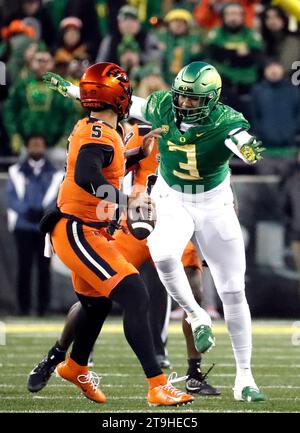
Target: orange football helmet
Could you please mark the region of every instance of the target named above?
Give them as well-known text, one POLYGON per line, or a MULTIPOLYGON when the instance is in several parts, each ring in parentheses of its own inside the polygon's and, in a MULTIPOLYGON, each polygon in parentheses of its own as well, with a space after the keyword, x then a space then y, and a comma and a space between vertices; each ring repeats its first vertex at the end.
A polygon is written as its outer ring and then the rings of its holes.
POLYGON ((116 64, 103 62, 92 65, 84 73, 80 81, 80 93, 81 103, 84 108, 90 109, 96 111, 103 108, 111 108, 118 114, 119 120, 127 116, 131 105, 132 87, 126 72, 116 64))

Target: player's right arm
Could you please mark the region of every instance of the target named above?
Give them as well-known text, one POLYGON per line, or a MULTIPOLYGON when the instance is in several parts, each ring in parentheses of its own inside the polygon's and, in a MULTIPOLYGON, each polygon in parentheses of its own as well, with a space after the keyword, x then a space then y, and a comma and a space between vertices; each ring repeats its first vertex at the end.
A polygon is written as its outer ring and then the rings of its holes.
POLYGON ((50 89, 54 90, 60 93, 65 97, 69 97, 76 100, 80 101, 80 96, 79 87, 64 79, 64 78, 57 74, 51 72, 47 72, 43 77, 43 80, 47 85, 50 89))
POLYGON ((262 159, 261 153, 266 149, 262 147, 262 142, 255 137, 249 134, 246 129, 240 128, 236 128, 230 132, 226 140, 225 139, 225 144, 228 148, 245 162, 249 164, 253 164, 262 159))
POLYGON ((127 202, 127 197, 106 179, 102 172, 104 168, 109 166, 114 156, 114 150, 111 146, 104 144, 87 143, 80 148, 76 162, 74 176, 76 184, 90 194, 102 199, 106 198, 106 200, 117 203, 122 202, 127 202), (102 186, 111 188, 111 193, 106 197, 104 197, 102 186))
MULTIPOLYGON (((105 167, 109 167, 114 157, 114 147, 107 144, 103 144, 87 143, 81 147, 76 162, 74 176, 76 184, 90 194, 96 197, 119 205, 123 208, 129 206, 133 200, 137 199, 136 195, 132 196, 128 196, 111 184, 103 174, 103 170, 105 167)), ((148 205, 149 199, 145 194, 144 196, 139 197, 140 205, 148 205)))
MULTIPOLYGON (((80 94, 79 87, 66 80, 59 75, 51 72, 49 72, 43 76, 43 80, 47 85, 50 88, 60 93, 65 97, 69 97, 76 100, 80 101, 80 94)), ((145 121, 143 113, 143 108, 146 102, 147 101, 143 98, 138 97, 133 95, 132 100, 132 104, 130 110, 130 116, 134 117, 140 120, 145 121)))

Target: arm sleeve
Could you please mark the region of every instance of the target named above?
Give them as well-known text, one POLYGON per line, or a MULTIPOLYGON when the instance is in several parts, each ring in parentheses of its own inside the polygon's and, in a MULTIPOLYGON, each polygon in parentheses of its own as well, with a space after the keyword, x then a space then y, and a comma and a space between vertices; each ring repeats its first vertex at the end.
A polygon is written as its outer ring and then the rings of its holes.
POLYGON ((102 168, 107 167, 110 163, 113 157, 114 149, 110 146, 90 143, 83 146, 80 151, 77 160, 75 168, 75 182, 79 186, 92 195, 116 203, 127 203, 127 196, 111 184, 102 174, 102 168), (101 195, 99 193, 98 188, 104 185, 109 185, 115 193, 108 196, 107 194, 101 195))
POLYGON ((126 152, 126 172, 130 171, 135 168, 138 163, 143 159, 145 158, 145 156, 141 147, 137 147, 139 148, 132 149, 126 152))
POLYGON ((138 119, 142 121, 146 121, 145 116, 144 118, 143 107, 144 107, 146 103, 146 99, 140 97, 134 96, 132 96, 132 104, 130 110, 130 116, 138 119))
POLYGON ((79 86, 73 85, 75 84, 70 83, 70 84, 67 88, 67 92, 68 96, 72 98, 73 99, 80 101, 80 91, 79 86))
POLYGON ((230 131, 230 132, 225 140, 225 145, 236 155, 246 163, 249 164, 249 161, 246 160, 240 151, 241 147, 249 141, 252 136, 244 129, 242 128, 237 128, 230 131), (238 140, 237 144, 234 143, 231 138, 233 135, 237 141, 238 140))

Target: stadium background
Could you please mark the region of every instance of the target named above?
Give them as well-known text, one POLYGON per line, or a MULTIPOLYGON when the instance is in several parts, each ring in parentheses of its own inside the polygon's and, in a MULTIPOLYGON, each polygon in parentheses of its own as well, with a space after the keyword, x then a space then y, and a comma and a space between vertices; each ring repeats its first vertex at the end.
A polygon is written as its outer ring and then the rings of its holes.
MULTIPOLYGON (((13 132, 10 125, 17 115, 9 101, 14 88, 30 76, 30 64, 26 53, 29 45, 34 46, 33 51, 45 51, 52 54, 55 62, 53 70, 77 84, 81 73, 92 62, 102 60, 116 61, 127 69, 133 81, 136 94, 153 91, 148 81, 146 86, 143 79, 160 80, 154 85, 169 87, 174 76, 184 64, 192 60, 208 60, 219 65, 220 59, 215 53, 215 45, 211 41, 213 33, 222 25, 222 7, 228 2, 221 0, 152 1, 140 0, 110 2, 105 0, 68 0, 58 1, 20 0, 12 2, 3 0, 0 4, 0 24, 1 28, 0 59, 5 76, 1 78, 0 95, 1 112, 0 121, 0 214, 2 223, 0 229, 0 261, 2 280, 0 288, 0 310, 2 314, 14 314, 16 301, 15 285, 16 271, 16 255, 13 236, 7 231, 5 190, 8 167, 22 155, 26 138, 22 121, 13 132), (79 30, 81 37, 75 48, 66 48, 62 43, 62 36, 69 28, 79 30), (140 30, 136 35, 123 33, 117 29, 119 22, 128 18, 132 19, 131 24, 140 26, 140 30), (103 57, 110 35, 112 42, 111 54, 115 59, 103 57), (180 34, 180 20, 185 22, 185 30, 180 34)), ((236 159, 232 161, 233 180, 239 204, 239 215, 243 228, 247 249, 247 295, 253 315, 259 317, 298 317, 300 312, 299 272, 296 268, 297 258, 292 255, 287 224, 288 217, 281 205, 281 185, 283 177, 288 177, 291 161, 299 148, 299 122, 287 140, 269 148, 266 142, 268 160, 276 155, 279 167, 262 169, 263 176, 252 167, 248 167, 236 159)), ((242 111, 253 122, 253 86, 263 79, 263 69, 271 61, 282 63, 285 69, 285 80, 291 82, 294 70, 293 61, 300 60, 299 13, 299 0, 258 1, 254 0, 242 0, 238 2, 245 8, 245 27, 251 30, 253 40, 261 39, 260 45, 254 49, 249 41, 242 40, 251 54, 243 73, 250 76, 256 68, 256 75, 247 86, 236 77, 230 81, 220 65, 223 81, 223 101, 242 111), (275 4, 285 25, 282 35, 273 36, 266 32, 264 21, 266 12, 275 4), (287 49, 290 57, 285 59, 287 49)), ((53 278, 52 298, 50 312, 65 312, 74 298, 69 279, 55 260, 52 264, 53 278)), ((47 137, 52 157, 59 166, 63 166, 67 131, 60 131, 60 135, 53 142, 47 137)), ((74 121, 82 114, 78 104, 73 104, 69 117, 74 121)), ((44 133, 45 127, 34 121, 29 133, 44 133)), ((226 59, 226 43, 221 47, 224 65, 228 65, 228 60, 233 53, 229 50, 226 59)), ((296 107, 295 122, 300 119, 300 96, 296 107)), ((288 95, 281 103, 280 109, 289 104, 288 95)), ((28 118, 25 122, 30 123, 32 114, 29 105, 28 118)), ((292 90, 300 95, 299 85, 292 90)), ((236 72, 233 63, 232 76, 236 72)))
MULTIPOLYGON (((127 65, 135 86, 135 93, 145 96, 150 90, 149 80, 157 86, 170 86, 172 77, 186 62, 204 58, 207 36, 214 25, 220 26, 220 12, 225 0, 134 0, 130 1, 86 0, 0 0, 0 222, 0 367, 0 412, 95 412, 100 410, 83 398, 79 400, 72 387, 53 378, 43 392, 33 396, 26 389, 27 374, 49 349, 62 329, 65 312, 75 299, 69 278, 57 260, 52 261, 53 288, 49 317, 35 318, 35 307, 31 317, 16 317, 16 250, 13 236, 7 228, 5 191, 9 166, 17 161, 24 151, 19 135, 11 127, 23 103, 12 111, 7 104, 13 89, 28 77, 29 67, 24 58, 25 46, 33 42, 38 51, 46 50, 55 56, 54 70, 77 84, 81 73, 88 64, 96 61, 100 44, 110 32, 116 39, 117 18, 121 7, 127 4, 137 7, 137 16, 145 33, 142 39, 129 38, 118 41, 119 49, 114 52, 119 58, 129 51, 131 55, 122 59, 127 65), (62 30, 70 26, 82 28, 82 42, 87 45, 71 53, 57 49, 62 30), (166 16, 179 8, 188 11, 191 15, 181 11, 178 15, 188 20, 188 37, 167 37, 166 32, 171 18, 166 16), (145 52, 147 36, 160 33, 160 50, 168 43, 166 51, 147 50, 140 64, 133 66, 130 62, 145 52), (37 6, 33 16, 24 14, 22 7, 26 2, 29 8, 37 6), (27 27, 33 27, 35 35, 27 27)), ((288 221, 290 217, 282 206, 282 182, 292 175, 291 165, 299 148, 300 116, 293 120, 291 140, 280 143, 276 149, 275 169, 265 168, 263 175, 254 168, 246 166, 237 159, 232 160, 233 183, 239 204, 239 217, 243 228, 247 257, 246 291, 251 310, 255 320, 253 325, 254 345, 253 364, 256 377, 269 399, 263 406, 247 407, 233 401, 231 388, 234 380, 234 361, 228 335, 222 321, 217 322, 214 329, 217 339, 217 347, 204 358, 203 369, 207 370, 212 362, 217 364, 210 377, 213 384, 221 389, 223 396, 213 399, 197 398, 192 409, 172 409, 172 412, 299 412, 300 387, 299 358, 300 277, 290 245, 288 221), (271 318, 282 319, 275 322, 271 318)), ((269 0, 239 0, 247 10, 247 25, 262 36, 261 50, 254 52, 251 67, 255 66, 257 74, 248 89, 224 79, 224 101, 242 110, 247 117, 251 116, 252 98, 251 88, 263 79, 263 68, 272 60, 285 61, 286 80, 300 100, 300 83, 292 84, 293 62, 300 61, 300 38, 299 34, 300 0, 277 0, 287 27, 277 40, 262 32, 261 17, 272 4, 269 0)), ((122 333, 122 324, 120 318, 110 318, 96 347, 94 356, 96 367, 103 377, 101 386, 109 398, 105 410, 111 412, 146 412, 145 384, 137 363, 122 333)), ((171 323, 168 345, 170 359, 179 375, 185 374, 186 355, 180 324, 171 323)), ((59 166, 63 166, 67 131, 61 131, 59 139, 51 144, 51 155, 59 166)), ((287 95, 271 108, 271 116, 278 110, 283 117, 291 99, 287 95)), ((71 108, 70 123, 82 114, 77 104, 71 108)), ((45 132, 37 122, 32 120, 33 132, 45 132)), ((300 111, 300 101, 292 110, 297 116, 300 111)), ((47 126, 57 114, 50 111, 47 126)), ((288 125, 283 123, 282 129, 288 129, 288 125)), ((30 108, 27 119, 32 119, 30 108)), ((150 411, 164 412, 158 408, 150 411)), ((246 69, 241 76, 248 75, 246 69)))

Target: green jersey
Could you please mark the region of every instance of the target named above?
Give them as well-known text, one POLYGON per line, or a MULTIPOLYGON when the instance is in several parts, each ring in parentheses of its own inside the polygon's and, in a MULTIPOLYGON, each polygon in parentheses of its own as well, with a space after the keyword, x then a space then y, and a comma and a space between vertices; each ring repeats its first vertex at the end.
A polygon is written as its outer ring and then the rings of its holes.
POLYGON ((170 92, 158 91, 149 96, 143 108, 143 117, 151 123, 153 128, 163 127, 165 131, 159 139, 158 145, 160 156, 160 164, 159 169, 161 174, 170 187, 179 186, 183 192, 185 186, 185 191, 191 193, 201 192, 201 187, 208 191, 217 186, 224 180, 229 171, 229 161, 233 154, 224 144, 229 132, 236 128, 248 129, 250 126, 242 114, 223 104, 219 103, 208 118, 204 120, 202 124, 191 127, 185 132, 181 132, 176 125, 174 113, 172 107, 172 96, 170 92))

